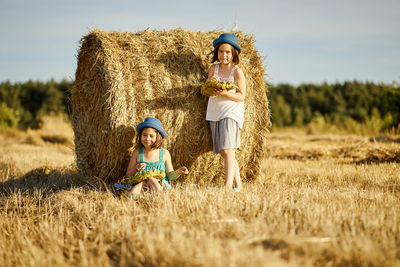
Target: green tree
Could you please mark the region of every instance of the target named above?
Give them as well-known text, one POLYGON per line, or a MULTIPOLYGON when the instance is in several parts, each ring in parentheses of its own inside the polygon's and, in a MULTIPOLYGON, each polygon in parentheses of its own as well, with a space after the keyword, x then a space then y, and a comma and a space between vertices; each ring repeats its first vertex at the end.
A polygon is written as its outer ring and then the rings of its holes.
POLYGON ((348 128, 360 132, 361 128, 355 125, 358 123, 360 125, 364 124, 366 128, 380 128, 380 132, 386 129, 400 128, 400 89, 392 85, 382 84, 375 84, 370 82, 362 83, 355 81, 345 81, 347 82, 331 84, 325 83, 320 85, 314 84, 302 84, 297 87, 287 84, 280 84, 276 86, 269 85, 269 96, 273 117, 273 121, 277 127, 292 125, 300 126, 312 122, 320 122, 322 117, 325 123, 330 123, 335 125, 339 128, 348 128), (290 120, 287 113, 290 110, 290 120))

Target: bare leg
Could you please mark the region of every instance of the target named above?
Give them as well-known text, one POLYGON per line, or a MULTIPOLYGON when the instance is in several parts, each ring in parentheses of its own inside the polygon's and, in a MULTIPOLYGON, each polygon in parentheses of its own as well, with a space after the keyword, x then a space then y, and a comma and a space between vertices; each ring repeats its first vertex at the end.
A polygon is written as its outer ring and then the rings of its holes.
POLYGON ((240 176, 240 169, 237 161, 235 157, 235 174, 234 179, 236 186, 237 189, 241 190, 242 188, 242 184, 240 176))
POLYGON ((143 181, 139 183, 134 186, 131 190, 131 194, 135 194, 139 195, 141 192, 144 182, 143 181))
POLYGON ((231 190, 233 185, 233 181, 235 176, 236 169, 235 160, 235 149, 223 149, 225 150, 221 150, 221 154, 224 159, 225 175, 225 188, 231 190))
POLYGON ((153 178, 148 178, 146 181, 148 186, 149 186, 150 189, 156 192, 162 191, 163 189, 161 185, 159 183, 157 179, 153 178))

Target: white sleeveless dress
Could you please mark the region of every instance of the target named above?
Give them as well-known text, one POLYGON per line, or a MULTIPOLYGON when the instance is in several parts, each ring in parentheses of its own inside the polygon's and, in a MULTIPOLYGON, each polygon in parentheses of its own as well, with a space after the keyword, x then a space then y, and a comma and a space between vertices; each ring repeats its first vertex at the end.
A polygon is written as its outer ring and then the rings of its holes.
MULTIPOLYGON (((244 120, 244 101, 238 102, 227 99, 222 96, 210 96, 208 103, 206 116, 206 120, 211 121, 219 121, 225 118, 230 118, 236 121, 239 125, 240 129, 242 129, 244 120)), ((219 64, 215 65, 214 75, 219 78, 220 81, 235 81, 233 76, 235 71, 238 67, 237 66, 233 67, 230 74, 228 78, 221 77, 219 74, 219 64)), ((232 89, 231 92, 236 92, 236 89, 232 89)))
MULTIPOLYGON (((240 129, 242 129, 244 120, 244 102, 238 102, 229 100, 222 96, 213 96, 209 98, 206 119, 210 122, 210 126, 213 142, 214 153, 220 153, 221 150, 226 149, 234 149, 240 147, 240 129)), ((233 81, 234 79, 233 75, 238 66, 233 67, 228 78, 224 78, 219 75, 219 64, 215 65, 214 75, 218 77, 220 81, 233 81)), ((230 91, 236 92, 236 88, 230 91)))

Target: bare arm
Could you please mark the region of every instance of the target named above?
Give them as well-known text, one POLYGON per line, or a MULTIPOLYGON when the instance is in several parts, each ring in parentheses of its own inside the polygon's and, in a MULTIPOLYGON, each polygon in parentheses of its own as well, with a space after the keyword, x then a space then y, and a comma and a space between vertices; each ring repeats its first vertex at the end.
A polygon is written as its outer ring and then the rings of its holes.
POLYGON ((167 171, 167 176, 169 180, 173 180, 175 179, 182 174, 188 174, 188 170, 187 168, 183 166, 176 170, 173 169, 172 160, 171 161, 171 156, 168 150, 164 150, 164 155, 167 171))
POLYGON ((208 71, 208 76, 207 81, 211 80, 215 80, 218 81, 218 77, 214 76, 215 66, 216 65, 212 65, 212 67, 211 65, 208 71))
POLYGON ((145 163, 137 164, 139 157, 138 151, 136 148, 132 154, 126 173, 126 176, 130 176, 134 175, 139 171, 143 170, 145 167, 146 166, 145 163))
POLYGON ((237 84, 236 92, 232 92, 223 90, 221 91, 215 90, 217 94, 217 95, 226 97, 230 100, 238 102, 241 102, 245 100, 246 91, 246 87, 245 78, 243 72, 240 68, 239 68, 235 70, 234 75, 234 79, 236 86, 237 84))

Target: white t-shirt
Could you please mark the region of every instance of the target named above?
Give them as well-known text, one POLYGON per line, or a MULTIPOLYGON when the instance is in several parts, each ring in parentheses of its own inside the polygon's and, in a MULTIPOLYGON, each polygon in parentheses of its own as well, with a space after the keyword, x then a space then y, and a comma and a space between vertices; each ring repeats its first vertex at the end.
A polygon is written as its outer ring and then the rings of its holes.
MULTIPOLYGON (((210 96, 209 98, 206 115, 206 121, 217 121, 221 120, 225 118, 230 118, 236 121, 241 129, 242 129, 244 121, 244 101, 238 102, 228 99, 223 96, 210 96)), ((239 67, 235 66, 233 67, 230 74, 228 78, 224 78, 219 75, 219 64, 215 65, 214 75, 218 77, 220 81, 234 81, 234 72, 239 67)), ((236 88, 229 91, 231 92, 236 92, 236 88)))

